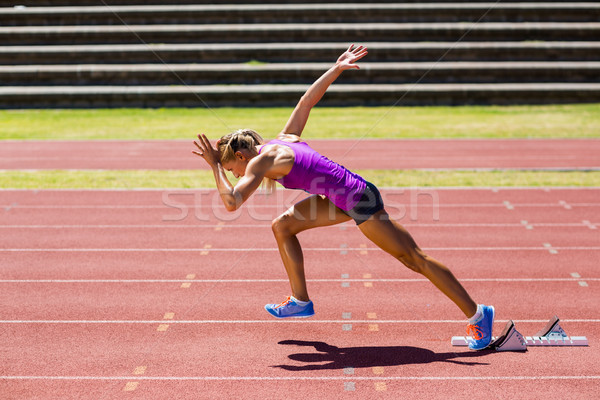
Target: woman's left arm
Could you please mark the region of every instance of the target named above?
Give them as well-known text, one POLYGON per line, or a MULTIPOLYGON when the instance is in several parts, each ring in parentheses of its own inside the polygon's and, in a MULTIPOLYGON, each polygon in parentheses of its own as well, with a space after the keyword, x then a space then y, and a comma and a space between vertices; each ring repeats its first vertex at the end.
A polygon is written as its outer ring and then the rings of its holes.
POLYGON ((306 93, 302 97, 292 113, 281 133, 282 134, 292 134, 300 136, 307 122, 311 110, 321 99, 329 87, 340 75, 344 71, 348 69, 360 69, 356 62, 367 55, 367 48, 363 46, 354 47, 353 43, 338 59, 335 64, 310 86, 306 93))

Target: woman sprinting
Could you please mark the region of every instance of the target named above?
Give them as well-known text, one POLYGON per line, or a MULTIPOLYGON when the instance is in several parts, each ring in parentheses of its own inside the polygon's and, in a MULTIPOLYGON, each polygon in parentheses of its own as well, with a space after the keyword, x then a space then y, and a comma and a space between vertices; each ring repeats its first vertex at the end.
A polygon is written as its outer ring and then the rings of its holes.
POLYGON ((308 294, 305 277, 303 255, 297 234, 308 229, 332 225, 354 220, 362 233, 378 246, 412 270, 425 276, 441 291, 456 304, 469 320, 467 331, 471 336, 468 347, 477 350, 486 348, 491 340, 494 312, 494 307, 475 303, 467 292, 448 268, 423 252, 404 228, 386 213, 380 193, 374 185, 351 171, 319 154, 300 139, 311 110, 320 100, 328 88, 344 70, 360 68, 355 62, 367 55, 367 47, 351 45, 338 59, 336 63, 317 80, 303 95, 277 139, 265 143, 258 133, 248 129, 240 130, 222 137, 217 142, 217 147, 213 147, 205 135, 198 135, 197 148, 193 153, 203 158, 212 168, 219 193, 227 210, 236 211, 260 185, 264 179, 275 180, 287 188, 305 190, 313 195, 297 203, 272 222, 272 228, 290 283, 292 295, 280 304, 266 304, 265 309, 276 318, 299 317, 309 317, 314 315, 314 306, 308 294), (227 178, 226 171, 230 171, 239 181, 234 187, 227 178))

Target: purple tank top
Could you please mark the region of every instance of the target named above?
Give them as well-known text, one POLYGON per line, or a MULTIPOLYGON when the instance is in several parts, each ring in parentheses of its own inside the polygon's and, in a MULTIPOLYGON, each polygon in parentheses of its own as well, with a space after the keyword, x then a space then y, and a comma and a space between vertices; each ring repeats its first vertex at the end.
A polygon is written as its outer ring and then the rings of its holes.
POLYGON ((277 144, 287 146, 293 150, 295 157, 293 167, 287 175, 277 181, 285 187, 291 189, 301 189, 312 194, 324 195, 336 206, 345 211, 351 210, 359 201, 366 187, 365 180, 361 177, 315 151, 306 142, 299 142, 295 143, 278 140, 272 140, 266 144, 277 144))

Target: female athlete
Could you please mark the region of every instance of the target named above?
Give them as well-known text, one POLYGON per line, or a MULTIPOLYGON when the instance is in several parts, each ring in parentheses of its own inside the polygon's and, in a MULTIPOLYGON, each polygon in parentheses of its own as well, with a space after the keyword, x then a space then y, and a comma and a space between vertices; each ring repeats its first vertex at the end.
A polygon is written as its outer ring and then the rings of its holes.
POLYGON ((301 98, 277 139, 266 143, 257 133, 251 130, 240 130, 222 137, 214 148, 205 135, 198 135, 197 148, 193 153, 203 158, 212 168, 220 196, 227 210, 233 211, 239 208, 260 185, 264 179, 275 180, 287 188, 304 190, 314 195, 297 203, 272 222, 272 229, 290 282, 292 295, 280 304, 266 304, 265 309, 276 318, 297 317, 309 317, 314 315, 314 308, 307 291, 302 250, 296 235, 308 229, 342 223, 353 219, 362 233, 378 246, 412 270, 423 275, 456 304, 469 320, 467 330, 470 335, 469 348, 477 350, 486 348, 491 340, 494 312, 493 306, 477 305, 449 269, 423 252, 417 245, 409 233, 398 223, 390 218, 385 209, 378 189, 360 176, 333 162, 316 152, 300 139, 312 108, 317 104, 331 84, 346 70, 360 68, 355 63, 367 54, 367 47, 351 45, 338 59, 336 63, 315 82, 301 98), (239 181, 234 187, 226 177, 226 171, 230 171, 239 181))

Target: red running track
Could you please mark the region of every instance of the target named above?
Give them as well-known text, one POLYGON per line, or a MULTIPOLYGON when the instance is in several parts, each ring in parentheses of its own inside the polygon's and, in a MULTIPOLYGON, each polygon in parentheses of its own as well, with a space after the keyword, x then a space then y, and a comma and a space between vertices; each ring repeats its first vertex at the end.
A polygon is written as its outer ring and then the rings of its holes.
POLYGON ((475 353, 449 346, 450 336, 462 334, 465 322, 456 308, 432 286, 368 243, 351 223, 304 233, 308 284, 318 312, 314 319, 295 321, 274 321, 261 309, 265 302, 279 301, 289 289, 269 231, 269 219, 299 197, 285 190, 272 197, 259 196, 233 220, 224 221, 213 208, 213 191, 2 191, 0 197, 2 208, 0 294, 3 363, 0 368, 0 389, 5 398, 71 398, 76 399, 151 398, 282 398, 290 395, 307 398, 397 398, 409 390, 415 398, 457 398, 470 389, 490 398, 537 398, 541 396, 592 398, 596 397, 599 326, 596 307, 600 300, 597 270, 600 247, 598 237, 600 189, 569 189, 429 190, 384 190, 385 200, 399 204, 393 212, 428 252, 448 264, 476 299, 494 304, 498 310, 496 335, 506 319, 515 319, 522 333, 532 335, 554 314, 559 314, 568 333, 588 336, 589 348, 533 348, 524 354, 475 353), (189 211, 182 219, 169 218, 185 209, 189 211))
POLYGON ((451 335, 464 335, 465 320, 457 308, 425 280, 370 244, 351 223, 302 233, 309 289, 318 315, 307 320, 274 320, 261 308, 265 303, 281 301, 290 290, 270 230, 270 218, 303 196, 283 190, 270 197, 257 195, 240 213, 227 220, 213 207, 215 191, 0 191, 0 354, 0 391, 3 399, 138 399, 290 398, 398 398, 410 392, 414 399, 461 398, 472 392, 487 398, 593 398, 597 397, 600 329, 597 307, 600 302, 600 278, 597 267, 600 256, 600 189, 402 189, 382 191, 388 204, 396 204, 392 212, 409 230, 426 251, 449 266, 476 300, 497 306, 496 335, 508 319, 514 319, 521 333, 532 336, 555 313, 572 336, 588 336, 589 348, 531 348, 525 353, 474 352, 450 346, 451 335))
MULTIPOLYGON (((600 139, 548 139, 498 140, 490 139, 474 140, 313 140, 307 139, 310 145, 331 159, 351 169, 474 169, 600 169, 600 139)), ((184 141, 3 141, 0 150, 0 169, 205 169, 209 167, 190 152, 195 148, 191 140, 184 141)))

